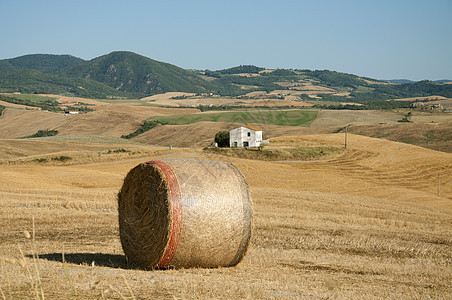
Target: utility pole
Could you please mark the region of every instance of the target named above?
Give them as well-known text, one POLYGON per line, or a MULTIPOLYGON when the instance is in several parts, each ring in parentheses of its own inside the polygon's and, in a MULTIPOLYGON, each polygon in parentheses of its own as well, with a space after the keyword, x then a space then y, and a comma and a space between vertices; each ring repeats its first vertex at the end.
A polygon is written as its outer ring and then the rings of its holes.
POLYGON ((438 173, 437 182, 437 194, 439 197, 440 193, 440 173, 438 173))
POLYGON ((345 149, 347 149, 347 130, 349 125, 346 125, 345 128, 345 149))

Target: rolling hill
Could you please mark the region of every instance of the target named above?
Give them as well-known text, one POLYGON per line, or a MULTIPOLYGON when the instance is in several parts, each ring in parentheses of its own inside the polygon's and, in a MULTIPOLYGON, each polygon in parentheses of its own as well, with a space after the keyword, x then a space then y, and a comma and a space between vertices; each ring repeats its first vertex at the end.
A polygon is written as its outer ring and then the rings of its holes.
POLYGON ((25 70, 30 69, 49 74, 55 73, 63 69, 75 66, 84 62, 84 60, 70 55, 61 55, 39 54, 31 54, 10 59, 0 60, 0 72, 12 72, 25 70))
POLYGON ((45 74, 31 69, 21 70, 22 71, 12 72, 0 73, 0 92, 13 92, 43 94, 50 94, 69 95, 87 98, 127 97, 127 94, 121 92, 105 84, 92 80, 84 78, 73 78, 51 74, 45 74))
MULTIPOLYGON (((33 54, 10 59, 0 60, 0 92, 43 93, 60 94, 91 98, 141 98, 152 95, 170 92, 180 92, 231 97, 244 100, 263 98, 261 96, 249 96, 255 92, 264 93, 263 97, 274 99, 281 99, 289 95, 297 101, 306 101, 351 102, 371 105, 377 101, 402 98, 434 96, 452 97, 452 85, 438 82, 424 81, 409 83, 392 83, 330 70, 284 69, 271 70, 250 65, 245 65, 217 71, 203 70, 186 70, 171 64, 154 60, 132 52, 116 51, 87 61, 68 55, 33 54)), ((360 109, 396 108, 401 106, 393 103, 380 103, 376 105, 361 106, 360 109)))
POLYGON ((94 59, 71 68, 64 70, 63 74, 69 77, 93 79, 114 88, 119 91, 135 94, 144 95, 149 95, 167 92, 206 92, 212 90, 212 85, 192 72, 167 63, 159 62, 151 59, 131 52, 117 51, 94 59))
POLYGON ((72 95, 89 98, 127 97, 131 98, 142 97, 160 93, 181 91, 186 92, 208 92, 215 90, 215 86, 208 81, 201 79, 196 73, 165 63, 156 61, 131 52, 118 51, 87 61, 67 55, 28 55, 6 60, 0 60, 0 92, 46 93, 72 95))

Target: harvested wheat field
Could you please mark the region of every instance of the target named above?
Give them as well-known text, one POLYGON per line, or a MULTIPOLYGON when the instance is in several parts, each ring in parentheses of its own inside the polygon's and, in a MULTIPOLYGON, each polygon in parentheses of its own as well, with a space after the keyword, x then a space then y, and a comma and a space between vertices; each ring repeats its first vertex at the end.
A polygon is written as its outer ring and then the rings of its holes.
MULTIPOLYGON (((450 115, 449 118, 444 121, 440 122, 435 121, 425 122, 382 124, 368 125, 358 126, 360 125, 353 125, 348 128, 349 132, 362 135, 413 144, 435 150, 452 153, 452 120, 450 115)), ((424 118, 429 116, 415 116, 415 118, 424 118)))
POLYGON ((344 110, 332 111, 334 110, 320 110, 317 118, 313 123, 312 121, 311 127, 339 126, 346 126, 352 124, 356 125, 359 124, 368 124, 391 123, 395 122, 400 119, 401 119, 403 115, 395 112, 389 111, 380 111, 368 110, 364 111, 344 110))
POLYGON ((35 111, 12 109, 6 109, 0 117, 0 138, 8 139, 15 138, 20 138, 34 134, 39 130, 53 129, 58 130, 60 135, 78 135, 82 134, 87 135, 101 135, 117 137, 128 134, 138 129, 144 120, 153 116, 164 116, 176 114, 181 114, 194 113, 200 111, 197 109, 178 109, 157 107, 125 105, 121 104, 111 105, 110 104, 92 107, 96 110, 86 114, 68 115, 43 111, 35 111))
POLYGON ((65 114, 59 114, 51 113, 39 110, 28 110, 6 109, 0 117, 0 138, 4 139, 13 138, 19 138, 31 135, 35 133, 40 129, 44 130, 47 129, 52 129, 65 123, 65 114))
MULTIPOLYGON (((352 298, 403 299, 424 298, 447 299, 452 293, 452 154, 435 151, 405 144, 349 134, 347 151, 320 161, 259 161, 228 157, 191 148, 166 149, 140 145, 74 144, 61 141, 60 151, 73 151, 71 160, 50 160, 39 162, 33 159, 34 155, 53 157, 49 141, 42 141, 38 152, 32 144, 22 144, 17 157, 0 149, 0 242, 0 293, 3 298, 91 299, 204 298, 281 298, 286 299, 309 298, 352 298), (248 250, 242 261, 235 267, 140 270, 127 265, 119 237, 117 196, 127 172, 143 161, 170 158, 202 158, 232 163, 243 175, 248 185, 253 207, 252 234, 248 250), (115 151, 120 146, 131 151, 115 151)), ((294 147, 319 145, 342 146, 344 141, 344 134, 319 134, 275 138, 275 146, 294 147)), ((4 145, 14 146, 12 141, 3 141, 4 145)))
POLYGON ((200 96, 196 96, 192 93, 174 92, 167 92, 167 93, 155 95, 147 97, 140 99, 140 100, 145 102, 149 102, 155 105, 168 106, 178 107, 179 106, 189 106, 196 107, 200 105, 211 105, 209 104, 218 105, 229 105, 239 101, 229 98, 208 98, 200 96), (178 96, 182 99, 177 99, 178 96))

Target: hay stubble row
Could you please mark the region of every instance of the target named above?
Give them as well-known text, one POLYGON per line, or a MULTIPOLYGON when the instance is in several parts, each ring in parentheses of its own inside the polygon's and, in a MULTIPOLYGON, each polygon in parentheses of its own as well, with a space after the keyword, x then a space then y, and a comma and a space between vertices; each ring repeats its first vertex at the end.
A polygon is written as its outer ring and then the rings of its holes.
MULTIPOLYGON (((14 293, 27 293, 28 281, 21 266, 4 260, 17 257, 17 243, 30 255, 31 250, 22 234, 23 230, 31 230, 31 217, 35 216, 37 244, 44 291, 48 298, 70 297, 71 285, 66 279, 61 258, 63 247, 72 283, 79 298, 106 296, 112 298, 120 296, 109 286, 129 296, 128 284, 136 297, 215 298, 329 298, 447 298, 451 293, 452 272, 450 267, 452 254, 451 181, 451 155, 408 145, 351 135, 348 151, 339 157, 317 162, 262 162, 220 156, 187 149, 154 157, 206 158, 231 162, 241 171, 247 181, 254 204, 254 228, 249 250, 243 261, 234 268, 162 270, 149 272, 126 268, 119 239, 115 198, 125 174, 144 158, 56 166, 22 165, 0 165, 0 227, 0 250, 2 274, 5 269, 14 293), (441 174, 444 194, 436 195, 435 173, 441 174)), ((314 135, 281 139, 280 143, 338 145, 343 142, 343 134, 330 135, 314 135)), ((8 285, 6 279, 1 276, 0 287, 6 292, 8 285)))

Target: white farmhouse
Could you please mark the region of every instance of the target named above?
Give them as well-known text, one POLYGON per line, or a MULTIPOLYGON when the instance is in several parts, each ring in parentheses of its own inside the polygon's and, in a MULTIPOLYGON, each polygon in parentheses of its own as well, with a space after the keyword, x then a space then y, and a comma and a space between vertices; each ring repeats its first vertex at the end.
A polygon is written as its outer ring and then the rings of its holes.
POLYGON ((69 110, 64 112, 66 113, 64 114, 71 114, 76 115, 74 114, 79 114, 79 111, 75 110, 69 110))
POLYGON ((230 130, 230 147, 259 147, 262 142, 262 130, 258 128, 246 125, 241 127, 230 130))

